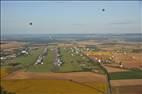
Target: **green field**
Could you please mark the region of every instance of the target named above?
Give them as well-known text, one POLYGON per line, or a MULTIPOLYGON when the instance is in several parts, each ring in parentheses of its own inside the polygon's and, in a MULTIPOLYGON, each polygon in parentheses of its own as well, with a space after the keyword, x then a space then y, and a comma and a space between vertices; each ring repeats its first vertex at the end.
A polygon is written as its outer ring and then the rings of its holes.
POLYGON ((90 59, 83 55, 81 57, 81 53, 77 54, 75 54, 75 52, 71 52, 71 49, 69 48, 65 48, 67 49, 60 48, 60 51, 61 57, 63 61, 63 62, 62 66, 61 66, 59 71, 62 72, 68 72, 83 71, 91 71, 95 69, 96 70, 102 71, 102 69, 100 69, 99 65, 95 62, 94 61, 90 61, 90 59), (72 56, 71 54, 73 53, 75 55, 72 56))
POLYGON ((36 65, 30 66, 27 70, 27 71, 38 72, 48 72, 52 70, 54 57, 53 51, 50 50, 50 48, 48 48, 48 53, 46 57, 44 58, 43 63, 43 64, 36 65))
MULTIPOLYGON (((37 72, 52 72, 50 71, 57 72, 71 72, 88 71, 92 71, 96 70, 101 73, 103 73, 103 71, 99 64, 91 60, 86 56, 81 53, 81 52, 77 54, 74 52, 72 52, 70 48, 61 48, 59 49, 60 53, 59 53, 63 62, 63 63, 60 67, 56 66, 53 64, 55 59, 56 54, 54 53, 54 49, 53 48, 55 47, 48 47, 48 51, 47 56, 45 56, 43 60, 43 64, 39 64, 35 65, 35 63, 39 55, 43 53, 44 47, 42 47, 37 49, 31 50, 29 55, 25 55, 19 56, 10 61, 11 62, 14 62, 19 65, 13 66, 12 64, 14 70, 15 69, 24 69, 24 71, 37 72), (52 48, 53 50, 51 50, 52 48), (72 55, 73 53, 73 57, 72 55)), ((10 64, 12 63, 8 63, 10 64)))
POLYGON ((80 60, 79 62, 80 58, 81 57, 76 56, 78 55, 72 56, 71 55, 70 49, 66 49, 60 48, 61 59, 62 57, 63 61, 63 62, 62 66, 61 66, 59 71, 63 72, 67 72, 70 71, 68 72, 73 71, 81 71, 81 67, 79 65, 80 60))
POLYGON ((124 79, 142 79, 142 70, 129 70, 131 71, 119 72, 110 73, 110 76, 111 80, 115 80, 124 79))
POLYGON ((27 65, 32 64, 36 61, 37 57, 42 53, 43 49, 44 48, 38 48, 40 49, 31 50, 30 54, 29 55, 25 55, 24 57, 24 55, 16 57, 14 60, 14 61, 23 65, 27 65))
MULTIPOLYGON (((102 71, 99 66, 99 65, 94 62, 90 61, 87 57, 83 55, 84 56, 80 56, 80 54, 76 54, 74 53, 76 52, 71 52, 71 49, 69 48, 65 48, 67 49, 60 48, 60 53, 62 61, 63 59, 63 64, 60 66, 56 72, 70 72, 85 71, 92 71, 94 69, 101 71, 102 71), (75 56, 70 55, 73 53, 74 55, 75 56)), ((55 58, 54 54, 55 56, 53 49, 51 52, 51 48, 48 48, 48 53, 46 57, 45 56, 43 63, 44 61, 43 65, 39 64, 40 65, 33 65, 35 64, 31 62, 33 62, 35 62, 35 61, 37 57, 33 60, 32 58, 32 61, 30 61, 31 59, 31 57, 27 56, 28 57, 23 59, 27 60, 26 59, 30 60, 28 62, 30 62, 30 64, 33 64, 25 69, 27 70, 25 71, 38 72, 49 72, 54 71, 58 68, 55 67, 58 67, 53 65, 53 63, 55 58)), ((36 53, 42 53, 43 48, 42 51, 40 48, 40 52, 34 52, 33 56, 34 54, 34 56, 38 54, 36 53)), ((21 57, 19 60, 20 62, 21 57)), ((25 57, 24 55, 23 57, 25 57)))
POLYGON ((12 72, 13 71, 14 71, 18 69, 22 69, 27 70, 29 66, 33 65, 39 55, 42 53, 43 49, 44 48, 39 48, 37 49, 31 50, 29 55, 24 55, 18 56, 15 58, 8 60, 6 60, 6 63, 1 67, 10 67, 12 72))

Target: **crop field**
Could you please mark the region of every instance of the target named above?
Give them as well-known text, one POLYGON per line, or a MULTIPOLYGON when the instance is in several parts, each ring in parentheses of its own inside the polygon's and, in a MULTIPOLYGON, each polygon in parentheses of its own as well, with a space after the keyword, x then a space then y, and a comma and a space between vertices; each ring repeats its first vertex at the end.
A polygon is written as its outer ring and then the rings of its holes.
POLYGON ((142 85, 140 86, 127 86, 113 87, 112 90, 112 94, 141 94, 142 90, 141 87, 142 89, 142 85))
POLYGON ((10 68, 8 67, 1 67, 0 70, 0 79, 7 76, 10 72, 10 68))
POLYGON ((142 70, 128 70, 130 71, 116 72, 110 73, 110 77, 112 80, 125 79, 142 79, 142 70))
POLYGON ((25 45, 25 43, 13 41, 11 42, 5 42, 1 44, 0 45, 1 45, 1 49, 13 49, 23 47, 21 46, 25 45))
POLYGON ((142 53, 115 53, 114 56, 114 60, 117 62, 123 62, 121 63, 125 66, 124 67, 129 69, 134 68, 141 68, 142 66, 142 57, 141 59, 142 53))
POLYGON ((106 51, 108 52, 104 51, 99 51, 95 52, 91 51, 87 53, 90 55, 95 55, 93 56, 98 55, 104 56, 103 55, 107 56, 111 56, 112 54, 113 53, 106 51))
POLYGON ((112 52, 106 51, 89 51, 85 53, 87 56, 96 58, 97 59, 108 60, 112 60, 113 56, 112 52))
MULTIPOLYGON (((93 88, 91 88, 85 85, 80 85, 82 84, 75 83, 71 81, 63 80, 45 80, 41 79, 43 80, 8 80, 2 81, 1 85, 6 89, 4 90, 8 90, 9 92, 13 92, 17 94, 105 94, 103 91, 103 93, 93 88)), ((104 88, 104 86, 99 84, 95 84, 93 85, 100 88, 104 88)))
POLYGON ((92 73, 90 72, 84 72, 66 73, 43 73, 37 72, 39 73, 33 72, 20 72, 21 71, 11 74, 5 78, 6 79, 1 80, 1 85, 3 89, 9 92, 12 92, 12 94, 30 94, 31 92, 34 94, 71 94, 92 94, 106 94, 107 90, 106 82, 105 77, 104 75, 92 73))
POLYGON ((123 80, 111 80, 112 90, 112 94, 141 94, 142 90, 141 87, 142 89, 142 79, 125 79, 123 80))

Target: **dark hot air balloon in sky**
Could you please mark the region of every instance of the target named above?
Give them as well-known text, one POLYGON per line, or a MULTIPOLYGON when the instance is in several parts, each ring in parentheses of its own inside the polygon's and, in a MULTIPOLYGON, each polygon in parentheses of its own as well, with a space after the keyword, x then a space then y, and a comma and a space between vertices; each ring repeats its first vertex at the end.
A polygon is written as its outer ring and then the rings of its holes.
POLYGON ((102 11, 104 12, 105 10, 103 7, 102 11))
POLYGON ((29 25, 32 26, 32 22, 30 22, 29 25))

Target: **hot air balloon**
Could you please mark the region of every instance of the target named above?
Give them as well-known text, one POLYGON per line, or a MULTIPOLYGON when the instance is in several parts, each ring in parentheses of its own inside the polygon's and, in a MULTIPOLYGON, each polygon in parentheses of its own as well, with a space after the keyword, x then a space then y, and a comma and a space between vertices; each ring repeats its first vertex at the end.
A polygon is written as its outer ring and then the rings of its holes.
POLYGON ((103 13, 105 10, 106 9, 102 9, 103 13))
POLYGON ((31 22, 28 24, 32 26, 32 22, 31 22))

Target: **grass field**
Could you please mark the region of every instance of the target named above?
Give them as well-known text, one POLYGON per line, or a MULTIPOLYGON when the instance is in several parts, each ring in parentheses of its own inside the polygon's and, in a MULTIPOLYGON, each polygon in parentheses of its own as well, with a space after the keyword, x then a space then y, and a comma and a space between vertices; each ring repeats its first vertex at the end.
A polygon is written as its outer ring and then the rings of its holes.
POLYGON ((74 53, 76 52, 70 52, 72 51, 68 48, 66 49, 61 48, 60 47, 61 57, 63 60, 63 64, 60 68, 61 73, 62 72, 66 72, 79 71, 85 71, 83 68, 85 67, 89 69, 90 66, 90 68, 93 67, 93 63, 95 62, 90 62, 88 58, 87 57, 83 55, 81 56, 82 53, 76 54, 74 53), (72 55, 73 53, 73 57, 72 55))
MULTIPOLYGON (((19 67, 25 70, 27 70, 29 65, 34 63, 37 58, 39 55, 40 53, 41 55, 41 53, 43 49, 44 48, 38 48, 40 49, 32 50, 31 49, 30 55, 23 56, 19 56, 11 60, 9 60, 5 61, 9 63, 9 64, 13 63, 17 63, 20 64, 21 67, 19 67)), ((7 75, 13 71, 17 68, 16 66, 4 65, 2 66, 1 67, 0 71, 1 75, 0 73, 0 78, 1 78, 7 75)))
POLYGON ((63 60, 63 64, 60 68, 60 72, 68 72, 83 71, 93 71, 95 70, 100 73, 104 73, 104 72, 100 66, 97 62, 91 60, 86 56, 81 53, 77 54, 74 53, 76 52, 71 52, 70 48, 65 48, 67 49, 60 48, 61 56, 61 57, 63 60), (73 53, 74 55, 72 56, 71 54, 73 53), (82 56, 80 55, 82 54, 82 56))
POLYGON ((39 55, 42 53, 43 49, 44 48, 38 48, 40 49, 31 50, 30 55, 22 56, 17 57, 13 60, 16 61, 16 62, 21 64, 24 65, 28 65, 34 63, 39 55))
POLYGON ((27 71, 36 72, 50 72, 52 70, 54 57, 53 51, 50 50, 50 48, 48 48, 48 52, 47 57, 46 55, 43 61, 43 64, 41 65, 42 64, 30 66, 27 70, 27 71))
POLYGON ((71 55, 70 49, 66 49, 60 48, 60 53, 62 57, 61 57, 63 60, 63 65, 61 66, 59 71, 65 72, 76 71, 81 71, 81 66, 80 68, 79 64, 78 60, 80 60, 80 57, 75 57, 78 55, 72 56, 71 55))
MULTIPOLYGON (((17 94, 103 94, 103 93, 99 91, 94 88, 91 88, 87 86, 72 82, 73 81, 61 80, 3 80, 1 84, 4 89, 9 91, 10 92, 15 92, 17 94)), ((99 88, 105 88, 104 87, 103 85, 100 87, 100 85, 94 84, 93 83, 91 84, 97 87, 98 86, 99 88)))
POLYGON ((130 70, 130 71, 116 72, 110 73, 110 76, 111 80, 125 79, 142 79, 142 70, 130 70))

